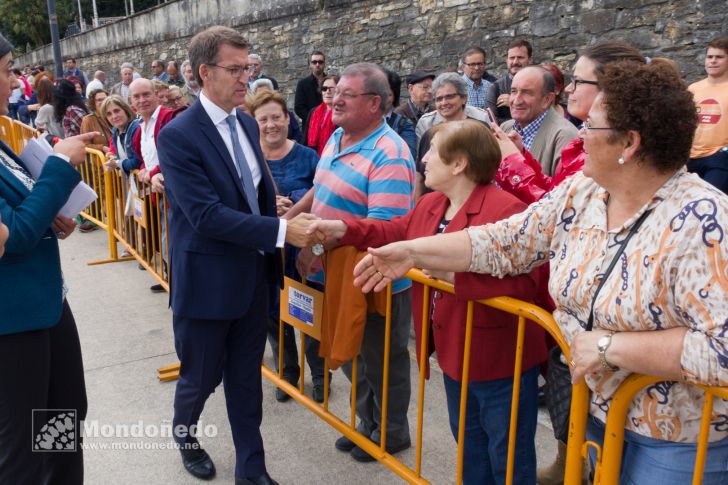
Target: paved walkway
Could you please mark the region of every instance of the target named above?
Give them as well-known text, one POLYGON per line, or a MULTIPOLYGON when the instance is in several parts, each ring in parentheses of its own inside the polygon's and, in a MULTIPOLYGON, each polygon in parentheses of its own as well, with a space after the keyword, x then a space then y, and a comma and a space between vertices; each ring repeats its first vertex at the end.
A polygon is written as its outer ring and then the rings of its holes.
MULTIPOLYGON (((152 294, 147 288, 155 282, 133 262, 88 266, 87 262, 106 258, 106 236, 101 230, 88 234, 75 233, 61 244, 64 275, 69 290, 68 299, 76 318, 83 350, 89 406, 86 428, 100 435, 86 440, 86 484, 186 484, 205 483, 190 476, 182 467, 178 451, 164 448, 172 444, 170 437, 134 437, 140 426, 170 424, 175 384, 158 382, 156 371, 158 367, 176 362, 167 294, 152 294), (129 437, 109 437, 116 427, 129 429, 129 437)), ((269 473, 283 485, 300 484, 363 484, 404 483, 385 467, 377 463, 360 464, 332 446, 339 434, 294 401, 279 404, 274 398, 274 387, 264 378, 264 415, 262 429, 269 473)), ((426 392, 423 475, 435 484, 454 483, 456 446, 449 430, 441 373, 434 367, 426 392)), ((222 392, 220 388, 209 400, 202 417, 202 424, 216 426, 217 436, 200 439, 217 466, 217 476, 212 483, 234 484, 234 453, 222 392)), ((348 423, 348 381, 337 371, 333 379, 331 409, 348 423)), ((550 462, 555 448, 551 433, 544 425, 548 420, 542 410, 536 446, 540 461, 550 462)), ((400 454, 407 464, 415 464, 414 448, 400 454)), ((413 401, 410 407, 410 424, 416 426, 416 405, 413 401)), ((416 367, 413 361, 412 383, 418 382, 416 367)), ((266 361, 272 362, 267 350, 266 361)))

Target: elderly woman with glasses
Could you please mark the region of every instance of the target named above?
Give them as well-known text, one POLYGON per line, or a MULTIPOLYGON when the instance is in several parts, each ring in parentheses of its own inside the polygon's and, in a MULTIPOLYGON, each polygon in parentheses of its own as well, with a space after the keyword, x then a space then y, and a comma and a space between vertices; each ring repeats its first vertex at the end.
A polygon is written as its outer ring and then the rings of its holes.
MULTIPOLYGON (((649 64, 623 61, 608 64, 596 79, 600 89, 581 132, 586 154, 583 173, 578 173, 522 213, 503 221, 450 234, 399 242, 374 250, 355 268, 358 284, 379 290, 414 266, 443 271, 471 271, 503 276, 521 273, 550 261, 550 292, 557 306, 553 315, 571 348, 572 382, 584 379, 592 392, 587 438, 601 443, 613 394, 631 372, 652 375, 665 379, 636 393, 627 415, 620 483, 674 485, 691 483, 703 405, 703 393, 687 384, 728 386, 728 286, 725 269, 728 258, 728 196, 685 169, 697 123, 693 98, 673 64, 657 58, 649 64), (612 262, 618 263, 614 271, 606 271, 612 262), (594 330, 585 331, 591 321, 594 330)), ((715 400, 709 435, 711 443, 702 484, 724 484, 728 479, 728 429, 720 423, 728 421, 728 401, 715 400)))
POLYGON ((432 89, 435 111, 427 113, 420 118, 415 129, 417 140, 416 169, 417 175, 416 198, 429 191, 424 182, 424 172, 425 168, 422 159, 429 150, 430 138, 429 130, 433 127, 445 122, 469 119, 474 119, 489 125, 488 117, 484 110, 467 104, 468 87, 464 79, 456 73, 449 72, 438 75, 433 82, 432 89))
MULTIPOLYGON (((561 158, 552 178, 544 174, 540 164, 521 144, 517 134, 512 134, 513 140, 498 127, 493 126, 496 136, 499 140, 503 156, 503 160, 495 178, 498 184, 505 190, 515 195, 528 204, 540 199, 543 195, 582 169, 586 155, 581 137, 577 137, 566 145, 561 152, 561 158)), ((597 77, 609 63, 622 60, 644 63, 644 58, 637 50, 628 44, 616 42, 608 42, 588 47, 576 62, 571 82, 563 90, 569 95, 567 108, 569 115, 584 122, 599 91, 597 77)))
MULTIPOLYGON (((485 125, 474 120, 460 120, 434 126, 430 150, 424 155, 425 182, 434 192, 423 196, 408 214, 386 221, 373 219, 316 221, 311 225, 310 232, 318 231, 330 244, 353 245, 361 250, 395 241, 442 233, 449 234, 470 227, 501 220, 525 209, 525 204, 495 186, 491 181, 500 161, 498 143, 485 125)), ((470 369, 465 426, 463 484, 505 483, 514 361, 517 326, 514 316, 477 304, 474 310, 470 369)), ((467 300, 501 296, 531 299, 539 275, 535 273, 500 279, 472 273, 430 272, 432 276, 455 283, 459 296, 434 291, 431 296, 429 321, 431 338, 427 351, 429 355, 435 352, 443 373, 451 431, 456 439, 458 435, 467 300)), ((546 357, 544 334, 537 326, 529 326, 526 331, 516 442, 516 465, 514 484, 536 484, 535 434, 537 411, 537 384, 539 365, 546 357)), ((414 283, 412 308, 418 353, 420 351, 423 293, 423 285, 414 283)), ((419 370, 429 376, 429 366, 419 370)))

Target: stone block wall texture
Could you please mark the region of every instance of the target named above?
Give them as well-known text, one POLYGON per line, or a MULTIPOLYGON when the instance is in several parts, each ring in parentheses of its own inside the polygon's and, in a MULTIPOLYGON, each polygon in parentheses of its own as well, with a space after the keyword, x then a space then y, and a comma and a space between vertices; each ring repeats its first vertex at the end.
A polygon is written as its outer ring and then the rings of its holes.
MULTIPOLYGON (((97 68, 105 71, 110 86, 120 80, 119 67, 122 62, 131 61, 142 75, 149 77, 151 60, 185 60, 190 38, 202 29, 215 24, 227 25, 243 32, 264 60, 264 72, 276 78, 291 103, 297 80, 308 74, 308 58, 311 51, 320 50, 326 53, 329 72, 337 72, 350 63, 361 61, 377 62, 404 75, 418 69, 437 72, 456 69, 459 55, 469 45, 479 45, 486 50, 488 70, 498 76, 504 73, 507 44, 514 37, 526 38, 533 43, 535 62, 555 62, 566 74, 570 73, 580 48, 606 39, 630 41, 647 56, 666 56, 676 61, 689 82, 704 77, 703 58, 707 41, 720 34, 728 34, 728 10, 726 0, 399 0, 385 2, 370 0, 176 0, 116 22, 62 40, 62 56, 75 55, 81 68, 92 74, 97 68)), ((53 65, 51 45, 18 57, 17 64, 38 63, 53 65)))

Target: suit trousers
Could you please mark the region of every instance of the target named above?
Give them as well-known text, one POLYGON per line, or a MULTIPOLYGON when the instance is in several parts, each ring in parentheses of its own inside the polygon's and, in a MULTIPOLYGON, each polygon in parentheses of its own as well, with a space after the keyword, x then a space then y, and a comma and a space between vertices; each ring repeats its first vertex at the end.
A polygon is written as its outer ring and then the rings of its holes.
POLYGON ((60 320, 55 326, 45 329, 0 336, 0 427, 0 483, 18 485, 77 485, 83 483, 83 458, 80 429, 82 420, 86 418, 87 402, 80 342, 74 318, 69 306, 64 302, 60 320), (31 451, 36 435, 53 415, 31 410, 67 409, 76 411, 76 451, 53 452, 31 451))
MULTIPOLYGON (((236 478, 257 477, 266 473, 263 444, 260 428, 262 417, 262 398, 261 365, 266 340, 268 283, 266 275, 264 257, 260 256, 256 270, 257 280, 252 302, 246 314, 232 320, 203 320, 174 315, 173 320, 176 350, 181 366, 174 402, 173 430, 180 426, 187 430, 197 424, 207 399, 219 384, 223 381, 229 420, 236 452, 236 467, 235 474, 236 478)), ((177 442, 180 446, 197 444, 196 436, 175 436, 177 442)))
MULTIPOLYGON (((392 295, 392 308, 388 395, 387 428, 386 446, 397 446, 410 441, 409 425, 407 415, 411 395, 410 358, 407 345, 409 341, 411 316, 411 289, 392 295)), ((376 442, 380 442, 383 380, 385 317, 374 312, 368 315, 360 352, 357 362, 357 391, 356 408, 360 421, 357 430, 376 442)), ((351 382, 352 363, 348 362, 341 367, 351 382)))

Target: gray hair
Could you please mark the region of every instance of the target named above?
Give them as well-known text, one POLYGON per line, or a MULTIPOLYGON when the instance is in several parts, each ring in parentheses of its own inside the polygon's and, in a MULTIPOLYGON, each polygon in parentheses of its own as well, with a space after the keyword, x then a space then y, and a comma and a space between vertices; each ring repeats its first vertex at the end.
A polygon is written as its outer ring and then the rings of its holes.
POLYGON ((128 68, 134 70, 134 67, 132 63, 128 62, 125 62, 121 64, 120 70, 122 70, 128 68))
POLYGON ((455 89, 458 95, 462 97, 466 97, 468 93, 466 81, 459 74, 452 72, 446 72, 437 76, 433 82, 432 88, 433 98, 438 89, 446 85, 452 85, 455 89))
POLYGON ((186 59, 181 65, 180 70, 183 71, 185 70, 185 66, 192 63, 191 62, 189 59, 186 59))
POLYGON ((359 77, 363 78, 364 91, 380 96, 380 107, 381 113, 384 113, 389 95, 390 87, 387 77, 383 70, 377 65, 373 63, 364 62, 354 64, 347 66, 341 74, 341 77, 359 77))
POLYGON ((260 55, 253 53, 252 53, 248 55, 249 59, 254 59, 262 63, 262 59, 261 59, 260 55))
POLYGON ((228 27, 220 26, 213 26, 195 35, 189 44, 188 53, 194 75, 200 87, 203 87, 204 82, 200 74, 200 66, 203 64, 216 64, 219 50, 222 45, 228 45, 237 49, 249 49, 249 42, 237 31, 228 27))
POLYGON ((251 90, 252 94, 256 94, 258 88, 262 87, 266 87, 271 91, 275 91, 272 81, 269 79, 262 78, 257 80, 253 82, 251 86, 251 90))

